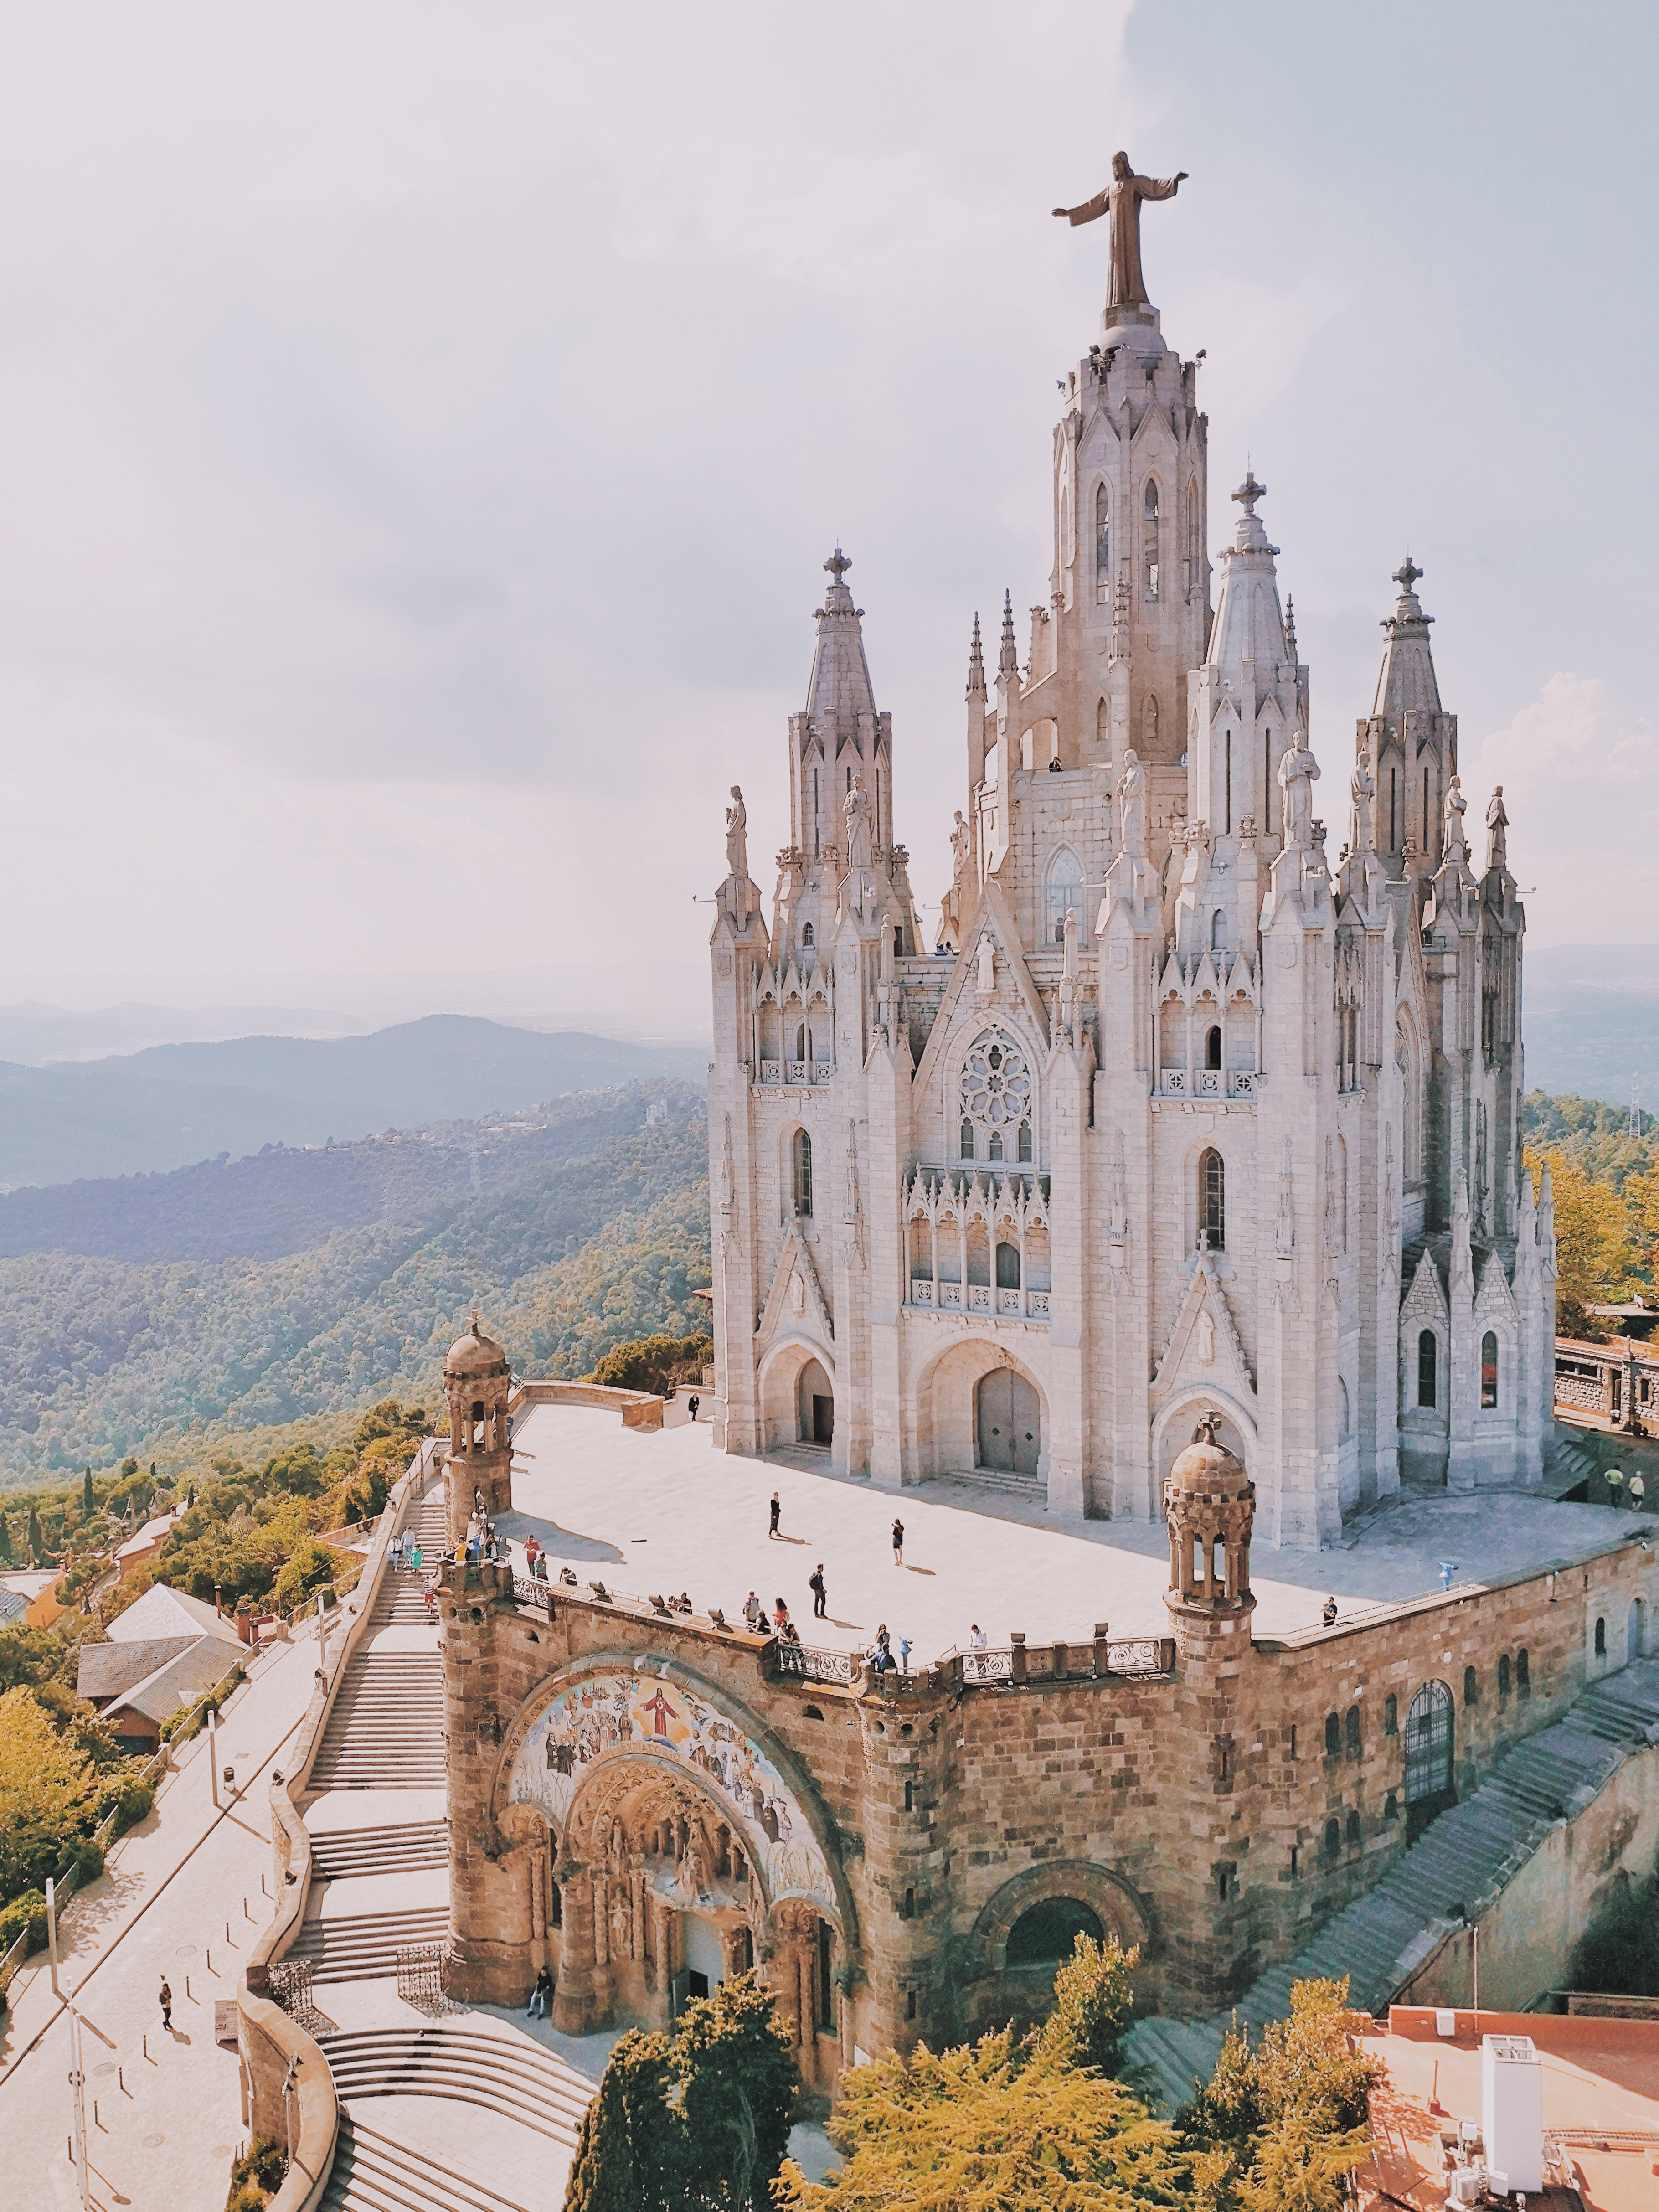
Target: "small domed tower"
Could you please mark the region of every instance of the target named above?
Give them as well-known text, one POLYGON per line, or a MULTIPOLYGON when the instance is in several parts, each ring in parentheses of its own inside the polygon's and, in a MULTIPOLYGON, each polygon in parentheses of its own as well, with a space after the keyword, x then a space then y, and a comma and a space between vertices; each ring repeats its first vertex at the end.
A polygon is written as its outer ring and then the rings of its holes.
POLYGON ((1170 1547, 1170 1585, 1165 1598, 1182 1643, 1206 1646, 1218 1629, 1235 1633, 1255 1605, 1249 1587, 1249 1559, 1255 1492, 1242 1460, 1216 1439, 1217 1414, 1207 1411, 1200 1422, 1192 1442, 1176 1459, 1166 1487, 1166 1510, 1170 1547))
POLYGON ((477 1492, 482 1493, 484 1514, 490 1517, 512 1510, 512 1456, 508 1401, 512 1382, 509 1366, 503 1347, 482 1332, 477 1313, 471 1316, 469 1331, 453 1344, 445 1359, 444 1389, 450 1415, 451 1437, 447 1488, 448 1533, 452 1544, 465 1536, 477 1492))

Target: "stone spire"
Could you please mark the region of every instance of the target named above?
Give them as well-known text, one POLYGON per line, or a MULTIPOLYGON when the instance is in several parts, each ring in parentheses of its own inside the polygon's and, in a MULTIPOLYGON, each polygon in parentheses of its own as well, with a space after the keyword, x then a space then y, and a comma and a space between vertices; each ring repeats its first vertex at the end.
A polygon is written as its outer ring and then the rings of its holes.
POLYGON ((1006 678, 1012 683, 1017 682, 1018 672, 1017 647, 1012 608, 1011 592, 1006 590, 999 666, 999 679, 1006 678))
POLYGON ((973 619, 967 694, 967 697, 985 696, 986 688, 979 617, 976 611, 973 619))
POLYGON ((843 738, 858 734, 860 716, 874 716, 876 709, 860 627, 862 612, 842 579, 852 563, 838 546, 823 567, 833 577, 823 606, 816 614, 818 633, 805 711, 814 729, 827 738, 843 738))
POLYGON ((1441 712, 1441 702, 1427 631, 1434 618, 1425 615, 1413 587, 1424 573, 1408 557, 1392 579, 1401 586, 1394 613, 1381 623, 1387 636, 1372 713, 1399 724, 1408 708, 1441 712))
POLYGON ((1231 495, 1240 506, 1233 545, 1221 556, 1222 585, 1206 661, 1237 678, 1246 662, 1258 672, 1257 683, 1265 686, 1279 666, 1295 663, 1278 596, 1276 559, 1279 549, 1271 544, 1255 507, 1267 489, 1248 470, 1246 479, 1231 495))

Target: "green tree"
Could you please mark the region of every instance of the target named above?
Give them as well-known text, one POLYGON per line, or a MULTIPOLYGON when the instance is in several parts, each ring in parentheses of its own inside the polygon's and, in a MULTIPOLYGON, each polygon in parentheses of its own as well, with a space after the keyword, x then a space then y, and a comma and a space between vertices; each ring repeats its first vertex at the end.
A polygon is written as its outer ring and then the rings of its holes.
POLYGON ((1528 1151, 1525 1161, 1540 1190, 1544 1164, 1550 1169, 1557 1254, 1556 1326, 1558 1334, 1582 1338, 1595 1325, 1587 1313, 1588 1305, 1617 1301, 1626 1289, 1632 1259, 1626 1239, 1631 1220, 1625 1204, 1610 1183, 1594 1180, 1561 1151, 1541 1156, 1528 1151))
POLYGON ((9 1898, 40 1885, 53 1872, 63 1851, 92 1826, 96 1810, 97 1779, 90 1761, 72 1740, 60 1735, 31 1690, 18 1686, 0 1696, 0 1898, 9 1898))
POLYGON ((660 1333, 638 1338, 614 1346, 584 1379, 607 1387, 664 1393, 679 1382, 700 1381, 702 1366, 713 1358, 713 1340, 707 1335, 679 1337, 660 1333))
POLYGON ((83 1520, 90 1522, 95 1515, 95 1503, 91 1469, 88 1463, 84 1473, 82 1497, 82 1510, 83 1520))
POLYGON ((27 1546, 33 1563, 37 1565, 45 1556, 45 1543, 38 1509, 32 1502, 28 1510, 27 1530, 27 1546))
POLYGON ((750 1972, 722 1982, 708 1997, 689 2004, 676 2031, 673 2055, 682 2088, 680 2105, 689 2172, 697 2177, 701 2202, 724 2212, 750 2212, 750 2208, 769 2208, 800 2091, 800 2076, 789 2031, 777 2018, 774 1995, 750 1972))
POLYGON ((620 2038, 611 2052, 597 2094, 584 2116, 564 2197, 564 2212, 672 2212, 683 2203, 682 2125, 671 2098, 677 2082, 669 2036, 629 2030, 620 2038))
POLYGON ((5 1515, 0 1513, 0 1561, 8 1565, 14 1564, 14 1557, 9 1521, 5 1515))

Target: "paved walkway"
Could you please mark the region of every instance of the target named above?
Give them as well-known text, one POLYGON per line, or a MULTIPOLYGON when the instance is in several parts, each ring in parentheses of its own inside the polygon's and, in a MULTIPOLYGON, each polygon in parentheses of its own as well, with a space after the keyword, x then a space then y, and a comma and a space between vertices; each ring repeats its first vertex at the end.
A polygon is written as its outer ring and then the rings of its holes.
MULTIPOLYGON (((805 1643, 846 1650, 866 1642, 879 1622, 914 1641, 913 1666, 967 1642, 976 1620, 994 1646, 1021 1629, 1035 1644, 1058 1636, 1085 1639, 1100 1620, 1117 1636, 1167 1632, 1168 1542, 1161 1525, 1065 1519, 961 1477, 890 1492, 814 1466, 752 1460, 717 1453, 707 1424, 634 1432, 605 1409, 541 1405, 519 1422, 514 1513, 499 1524, 521 1543, 532 1531, 548 1549, 554 1574, 568 1560, 579 1577, 641 1595, 688 1593, 698 1612, 715 1604, 735 1620, 751 1587, 769 1607, 783 1595, 805 1643), (807 1577, 822 1560, 829 1589, 828 1619, 815 1621, 807 1577), (905 1524, 903 1566, 894 1566, 890 1528, 896 1514, 905 1524), (781 1536, 768 1537, 768 1502, 775 1489, 781 1500, 781 1536)), ((1316 1626, 1328 1594, 1345 1613, 1437 1591, 1443 1559, 1455 1561, 1455 1581, 1477 1581, 1595 1552, 1641 1525, 1638 1515, 1509 1492, 1407 1495, 1352 1530, 1343 1548, 1315 1554, 1253 1546, 1254 1633, 1266 1637, 1316 1626)))
MULTIPOLYGON (((313 1686, 317 1647, 309 1634, 265 1650, 222 1711, 217 1738, 220 1764, 235 1767, 236 1795, 214 1808, 206 1733, 185 1747, 149 1815, 112 1847, 105 1874, 70 1904, 60 1929, 60 1987, 82 2015, 89 2160, 95 2202, 177 2212, 222 2212, 234 2149, 244 2143, 236 2051, 216 2045, 216 2003, 233 1999, 247 1950, 268 1917, 271 1856, 266 1798, 270 1771, 303 1716, 313 1686), (174 1991, 173 2033, 163 2033, 156 1994, 164 1973, 174 1991)), ((79 2193, 69 2157, 71 2022, 41 1954, 13 1980, 10 2007, 0 2021, 0 2204, 21 2208, 79 2206, 79 2193)))

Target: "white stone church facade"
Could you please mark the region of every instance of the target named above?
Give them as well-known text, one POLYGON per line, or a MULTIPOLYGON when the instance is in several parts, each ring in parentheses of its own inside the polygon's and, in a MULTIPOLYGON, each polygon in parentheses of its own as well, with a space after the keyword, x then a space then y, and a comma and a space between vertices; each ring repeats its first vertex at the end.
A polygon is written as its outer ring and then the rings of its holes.
POLYGON ((1522 910, 1506 860, 1501 794, 1489 807, 1480 870, 1466 841, 1455 716, 1443 710, 1413 567, 1401 568, 1371 715, 1361 722, 1335 842, 1317 817, 1307 679, 1250 477, 1235 495, 1237 529, 1214 575, 1208 553, 1206 419, 1197 406, 1197 368, 1166 348, 1154 307, 1109 307, 1100 342, 1068 376, 1053 452, 1054 568, 1022 667, 1006 602, 996 667, 984 667, 976 620, 968 674, 965 787, 941 927, 924 934, 896 831, 891 719, 878 708, 842 555, 833 557, 805 708, 788 724, 791 829, 769 911, 750 876, 739 798, 711 942, 715 1048, 708 1096, 719 1442, 741 1454, 802 1444, 887 1487, 975 1469, 1000 1486, 1027 1481, 1059 1512, 1146 1520, 1158 1516, 1164 1477, 1206 1407, 1256 1484, 1258 1541, 1314 1548, 1401 1481, 1536 1485, 1552 1398, 1554 1253, 1547 1182, 1538 1203, 1521 1163, 1522 910))

